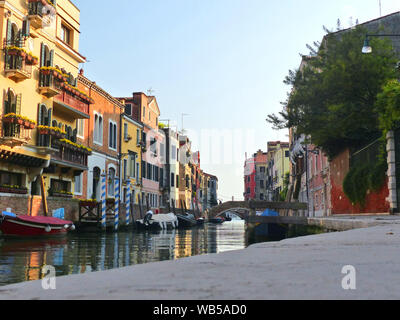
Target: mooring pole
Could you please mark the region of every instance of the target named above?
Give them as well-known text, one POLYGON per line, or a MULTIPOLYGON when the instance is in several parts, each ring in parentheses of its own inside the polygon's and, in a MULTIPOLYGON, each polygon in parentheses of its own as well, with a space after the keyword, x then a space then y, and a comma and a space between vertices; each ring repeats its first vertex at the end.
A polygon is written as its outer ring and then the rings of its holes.
POLYGON ((101 176, 101 214, 102 212, 101 219, 101 226, 104 231, 106 228, 106 175, 104 174, 102 175, 101 176))
POLYGON ((120 182, 119 178, 115 178, 115 202, 114 221, 114 229, 117 230, 118 230, 119 224, 119 211, 120 193, 120 186, 119 182, 120 182))
POLYGON ((126 225, 128 226, 130 223, 131 205, 131 183, 129 179, 127 182, 126 203, 126 225))

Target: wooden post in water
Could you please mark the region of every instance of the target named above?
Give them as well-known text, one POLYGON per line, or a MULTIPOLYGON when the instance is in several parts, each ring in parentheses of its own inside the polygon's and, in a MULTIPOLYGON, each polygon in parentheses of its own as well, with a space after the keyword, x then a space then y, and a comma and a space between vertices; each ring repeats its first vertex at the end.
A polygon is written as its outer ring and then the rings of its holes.
POLYGON ((43 206, 44 216, 48 217, 48 206, 47 202, 45 186, 45 182, 43 177, 42 175, 40 176, 41 186, 42 200, 43 206))
POLYGON ((143 219, 143 216, 142 209, 143 211, 142 207, 142 203, 143 199, 141 197, 139 193, 138 197, 139 207, 140 219, 143 219))
POLYGON ((127 181, 126 202, 126 218, 125 224, 127 227, 130 223, 131 211, 131 184, 130 180, 127 181))

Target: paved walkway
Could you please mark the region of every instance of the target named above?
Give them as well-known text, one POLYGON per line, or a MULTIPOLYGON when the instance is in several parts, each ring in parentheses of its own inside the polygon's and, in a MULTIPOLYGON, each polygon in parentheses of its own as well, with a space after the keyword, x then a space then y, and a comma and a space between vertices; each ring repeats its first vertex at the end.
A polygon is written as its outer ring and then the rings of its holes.
POLYGON ((167 261, 129 267, 107 271, 57 278, 57 290, 42 290, 41 281, 17 284, 0 288, 0 299, 66 299, 70 300, 83 299, 107 299, 198 300, 230 299, 237 300, 248 299, 252 300, 277 299, 400 299, 400 220, 386 217, 381 225, 368 228, 324 234, 285 240, 281 242, 256 244, 245 250, 187 258, 176 261, 167 261), (356 280, 357 289, 348 291, 342 289, 342 268, 346 265, 352 265, 357 269, 356 280))

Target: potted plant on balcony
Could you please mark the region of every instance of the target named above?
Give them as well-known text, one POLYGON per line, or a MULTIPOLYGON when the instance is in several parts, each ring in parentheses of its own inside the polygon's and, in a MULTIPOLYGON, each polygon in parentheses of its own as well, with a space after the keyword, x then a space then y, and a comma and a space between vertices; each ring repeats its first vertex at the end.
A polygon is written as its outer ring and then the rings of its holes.
POLYGON ((3 116, 3 122, 8 123, 16 123, 16 114, 14 113, 10 113, 3 116))
POLYGON ((51 74, 51 70, 47 67, 41 67, 40 69, 40 73, 44 75, 49 75, 51 74))
POLYGON ((50 127, 46 126, 43 126, 41 125, 37 127, 40 135, 48 135, 50 130, 50 127))
POLYGON ((79 202, 81 207, 86 207, 93 208, 97 206, 98 204, 98 203, 97 199, 83 199, 85 200, 80 200, 80 202, 79 202))

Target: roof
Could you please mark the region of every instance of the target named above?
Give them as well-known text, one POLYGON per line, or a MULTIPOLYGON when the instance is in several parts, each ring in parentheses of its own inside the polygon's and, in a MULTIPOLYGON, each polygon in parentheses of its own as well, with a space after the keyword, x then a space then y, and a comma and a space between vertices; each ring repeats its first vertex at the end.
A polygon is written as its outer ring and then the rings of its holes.
MULTIPOLYGON (((366 28, 370 34, 387 34, 400 35, 400 11, 381 17, 362 23, 358 25, 366 28), (383 26, 383 30, 380 30, 383 26)), ((393 47, 397 55, 400 57, 400 37, 388 37, 393 43, 393 47)), ((350 31, 354 28, 347 28, 349 29, 340 30, 336 32, 330 33, 334 35, 339 35, 344 32, 350 31)))

